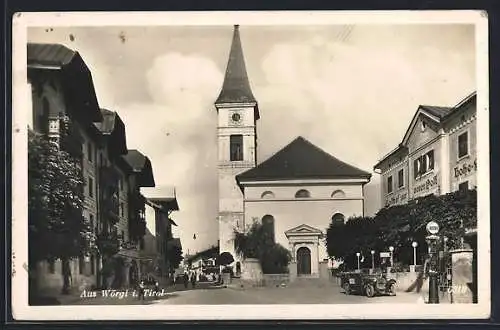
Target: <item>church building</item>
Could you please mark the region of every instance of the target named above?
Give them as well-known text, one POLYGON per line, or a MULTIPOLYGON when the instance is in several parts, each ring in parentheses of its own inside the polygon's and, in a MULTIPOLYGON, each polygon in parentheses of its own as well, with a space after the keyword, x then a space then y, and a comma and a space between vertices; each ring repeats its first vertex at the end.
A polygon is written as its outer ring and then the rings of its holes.
POLYGON ((240 258, 235 254, 234 241, 234 230, 242 231, 255 221, 267 222, 273 228, 276 242, 289 249, 292 255, 290 273, 305 276, 318 277, 320 272, 320 264, 328 257, 324 239, 326 230, 332 221, 344 221, 353 216, 362 216, 364 207, 364 185, 370 181, 371 174, 341 161, 313 144, 304 138, 299 136, 269 158, 257 165, 257 123, 260 117, 258 104, 251 90, 247 74, 240 37, 239 26, 235 26, 228 64, 222 89, 215 103, 218 115, 219 235, 220 252, 230 252, 236 260, 235 269, 237 273, 241 266, 240 258))

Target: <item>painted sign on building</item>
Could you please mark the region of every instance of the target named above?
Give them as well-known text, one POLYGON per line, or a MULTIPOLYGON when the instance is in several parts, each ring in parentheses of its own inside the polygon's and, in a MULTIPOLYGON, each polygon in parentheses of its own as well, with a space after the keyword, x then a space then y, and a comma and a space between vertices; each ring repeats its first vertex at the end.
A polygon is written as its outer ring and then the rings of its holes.
POLYGON ((465 162, 453 168, 454 177, 457 179, 461 177, 467 176, 477 171, 477 161, 475 158, 474 160, 469 162, 465 162))
POLYGON ((432 188, 436 187, 438 184, 438 179, 437 175, 435 175, 430 178, 429 178, 422 183, 416 184, 413 188, 413 193, 415 194, 419 194, 425 192, 427 192, 432 188))

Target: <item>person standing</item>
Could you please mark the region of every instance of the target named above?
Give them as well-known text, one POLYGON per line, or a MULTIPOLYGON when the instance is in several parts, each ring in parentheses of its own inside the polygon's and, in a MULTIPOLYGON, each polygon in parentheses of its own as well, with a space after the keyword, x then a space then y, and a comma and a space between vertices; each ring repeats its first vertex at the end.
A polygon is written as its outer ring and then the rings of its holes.
POLYGON ((194 289, 196 285, 196 274, 194 271, 191 275, 191 280, 192 288, 194 289))
POLYGON ((142 281, 139 284, 139 297, 138 295, 139 300, 144 300, 145 298, 145 287, 144 280, 140 280, 142 281))
POLYGON ((188 288, 189 280, 189 276, 187 272, 185 272, 184 275, 183 279, 184 281, 184 286, 186 290, 188 288))

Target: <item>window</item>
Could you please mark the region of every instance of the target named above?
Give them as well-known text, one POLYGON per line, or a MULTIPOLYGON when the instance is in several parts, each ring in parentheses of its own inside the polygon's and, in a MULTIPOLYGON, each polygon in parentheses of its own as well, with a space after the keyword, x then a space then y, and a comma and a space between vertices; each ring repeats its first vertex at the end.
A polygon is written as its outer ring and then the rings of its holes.
POLYGON ((341 190, 336 190, 332 193, 331 197, 334 198, 339 198, 337 199, 345 198, 345 193, 341 190))
POLYGON ((88 180, 89 197, 93 197, 94 195, 94 191, 93 178, 89 177, 88 180))
POLYGON ((414 160, 414 178, 416 178, 420 175, 426 174, 428 172, 434 169, 434 152, 435 151, 431 150, 430 151, 414 160))
POLYGON ((124 203, 120 203, 120 214, 123 218, 124 214, 124 203))
POLYGON ((273 241, 275 241, 275 224, 274 217, 271 215, 265 215, 262 219, 262 224, 265 229, 268 230, 273 241))
POLYGON ((94 233, 95 230, 94 225, 94 218, 93 214, 90 214, 89 216, 90 228, 92 233, 94 233))
POLYGON ((233 161, 242 161, 243 159, 243 135, 231 135, 230 138, 230 160, 233 161))
POLYGON ((89 162, 93 162, 93 157, 92 152, 93 152, 91 143, 89 143, 91 142, 87 143, 87 157, 89 161, 89 162))
POLYGON ((79 258, 79 274, 83 274, 84 273, 84 269, 85 263, 84 265, 85 260, 84 262, 84 258, 85 257, 81 256, 79 258))
POLYGON ((343 214, 339 213, 335 213, 332 217, 332 222, 334 226, 343 225, 344 225, 345 221, 345 218, 343 214))
POLYGON ((124 240, 125 240, 125 234, 123 229, 121 232, 121 239, 124 240))
POLYGON ((48 264, 49 272, 50 274, 54 274, 55 272, 55 261, 54 259, 50 259, 49 261, 48 259, 48 264))
POLYGON ((274 193, 270 191, 266 191, 262 193, 261 198, 264 199, 271 199, 275 197, 274 193))
POLYGON ((308 190, 302 189, 298 191, 297 191, 295 195, 295 198, 310 198, 310 192, 308 190))
POLYGON ((467 155, 468 155, 468 132, 464 132, 458 136, 458 158, 461 158, 467 155))
POLYGON ((402 169, 401 168, 398 172, 398 188, 400 188, 404 186, 404 170, 402 169))
POLYGON ((387 193, 392 193, 393 189, 393 180, 392 176, 389 176, 387 179, 387 193))
POLYGON ((466 193, 468 190, 468 181, 466 181, 460 184, 459 185, 459 192, 462 193, 466 193))
POLYGON ((413 170, 414 172, 414 178, 418 178, 417 177, 420 173, 421 164, 421 160, 422 159, 418 158, 414 160, 413 170))

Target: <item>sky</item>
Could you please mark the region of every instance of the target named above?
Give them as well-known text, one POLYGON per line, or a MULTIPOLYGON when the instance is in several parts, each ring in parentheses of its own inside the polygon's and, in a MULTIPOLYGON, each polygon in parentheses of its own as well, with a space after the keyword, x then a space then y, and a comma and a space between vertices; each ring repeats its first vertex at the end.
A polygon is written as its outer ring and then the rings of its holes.
MULTIPOLYGON (((252 26, 240 26, 241 40, 252 90, 259 104, 261 118, 256 125, 259 140, 258 161, 263 161, 300 135, 341 160, 370 172, 377 161, 400 142, 419 104, 452 106, 476 89, 474 25, 422 24, 406 25, 252 26)), ((180 209, 171 216, 179 226, 173 233, 181 238, 184 252, 194 253, 217 243, 218 235, 217 214, 216 125, 217 113, 213 105, 222 84, 233 32, 233 26, 69 27, 48 27, 28 29, 28 42, 59 43, 79 52, 91 71, 100 106, 117 112, 126 124, 127 148, 139 150, 151 159, 156 183, 154 195, 170 194, 174 185, 180 209)), ((378 174, 373 173, 372 180, 365 188, 365 215, 373 215, 381 206, 378 174)))

